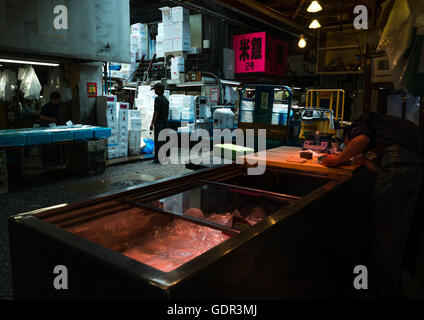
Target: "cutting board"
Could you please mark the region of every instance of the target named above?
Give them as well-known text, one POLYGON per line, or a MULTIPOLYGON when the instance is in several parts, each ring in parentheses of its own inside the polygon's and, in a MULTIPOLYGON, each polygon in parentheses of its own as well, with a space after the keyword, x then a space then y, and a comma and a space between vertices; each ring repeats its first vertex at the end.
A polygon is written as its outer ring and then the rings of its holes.
POLYGON ((326 167, 318 163, 318 159, 314 157, 314 158, 303 163, 295 163, 287 161, 287 159, 300 156, 298 152, 302 150, 301 148, 284 146, 248 155, 242 157, 247 165, 255 166, 256 163, 265 164, 270 167, 274 167, 292 169, 316 173, 335 174, 335 175, 352 176, 355 171, 359 168, 360 165, 335 167, 333 168, 326 167))

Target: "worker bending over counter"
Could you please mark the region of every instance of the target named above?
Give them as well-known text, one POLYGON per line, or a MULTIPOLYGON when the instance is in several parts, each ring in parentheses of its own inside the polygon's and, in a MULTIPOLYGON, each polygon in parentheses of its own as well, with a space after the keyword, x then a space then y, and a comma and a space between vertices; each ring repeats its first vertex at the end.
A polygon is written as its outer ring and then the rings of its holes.
POLYGON ((340 155, 328 155, 322 160, 322 164, 329 167, 338 166, 353 158, 360 163, 377 173, 377 178, 374 188, 374 202, 371 235, 371 252, 372 270, 370 274, 370 281, 379 297, 392 299, 399 296, 401 285, 401 277, 404 265, 404 255, 412 220, 415 214, 424 214, 417 210, 423 190, 424 166, 424 140, 423 133, 418 126, 407 120, 375 113, 370 113, 359 118, 349 127, 345 129, 344 140, 346 147, 340 155))

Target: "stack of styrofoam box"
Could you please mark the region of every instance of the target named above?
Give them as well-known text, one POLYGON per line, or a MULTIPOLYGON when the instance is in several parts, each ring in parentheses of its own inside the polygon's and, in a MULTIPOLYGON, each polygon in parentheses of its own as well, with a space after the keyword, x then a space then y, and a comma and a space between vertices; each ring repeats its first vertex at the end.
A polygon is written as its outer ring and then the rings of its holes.
POLYGON ((186 95, 183 100, 183 104, 181 112, 181 120, 186 121, 194 121, 195 117, 195 97, 193 96, 186 95))
POLYGON ((153 90, 152 91, 150 86, 139 86, 138 91, 138 95, 135 101, 135 105, 140 112, 142 138, 152 139, 152 135, 150 131, 150 127, 154 112, 154 103, 156 96, 153 90))
POLYGON ((190 14, 189 10, 183 7, 179 6, 180 7, 172 7, 172 21, 173 25, 172 29, 173 43, 173 51, 186 51, 190 50, 191 46, 191 41, 190 18, 190 14))
POLYGON ((142 120, 141 119, 141 111, 137 110, 130 110, 129 117, 129 143, 128 147, 129 153, 130 156, 134 155, 138 155, 140 153, 141 139, 142 120))
POLYGON ((158 34, 156 37, 156 52, 157 58, 163 58, 165 57, 164 44, 164 25, 163 23, 159 23, 158 26, 158 34))
POLYGON ((117 102, 118 110, 118 125, 119 129, 118 144, 118 149, 119 157, 127 157, 128 155, 128 133, 129 127, 128 129, 129 123, 129 103, 125 103, 119 102, 118 104, 117 102))
POLYGON ((135 51, 136 55, 136 60, 140 60, 141 59, 144 54, 147 60, 149 53, 147 39, 148 39, 147 24, 137 23, 132 25, 131 26, 131 52, 135 51))
POLYGON ((173 37, 172 33, 173 25, 172 12, 172 8, 168 7, 164 7, 159 9, 162 11, 163 37, 162 39, 163 43, 163 49, 164 53, 171 52, 173 51, 173 37))
POLYGON ((171 59, 171 78, 172 80, 176 80, 180 79, 180 73, 184 73, 185 71, 185 64, 184 59, 182 56, 178 56, 176 57, 171 59))
POLYGON ((184 103, 184 99, 185 95, 179 94, 174 94, 170 96, 170 100, 169 117, 172 120, 176 121, 180 121, 181 119, 181 113, 184 103))
POLYGON ((98 125, 110 128, 111 130, 111 136, 107 140, 107 145, 106 143, 107 151, 107 158, 109 159, 118 158, 118 148, 119 132, 117 112, 117 97, 113 95, 109 95, 107 96, 97 96, 97 119, 98 125))

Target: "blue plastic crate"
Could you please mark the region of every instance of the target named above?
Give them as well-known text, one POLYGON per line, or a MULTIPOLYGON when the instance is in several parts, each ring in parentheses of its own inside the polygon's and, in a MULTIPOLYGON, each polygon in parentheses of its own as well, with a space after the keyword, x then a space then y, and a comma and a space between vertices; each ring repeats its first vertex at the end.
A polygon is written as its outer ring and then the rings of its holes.
POLYGON ((102 139, 109 138, 111 135, 111 128, 99 127, 95 127, 94 130, 94 138, 97 139, 102 139))
POLYGON ((27 144, 27 140, 26 136, 22 133, 12 133, 11 131, 4 134, 0 134, 0 146, 24 146, 27 144))
POLYGON ((92 140, 94 136, 94 129, 92 128, 85 128, 83 129, 74 130, 73 132, 74 140, 81 141, 81 140, 83 141, 92 140))
POLYGON ((37 131, 33 131, 35 132, 27 132, 26 134, 27 140, 27 144, 28 146, 33 145, 47 144, 51 144, 52 142, 52 134, 47 132, 37 131))
POLYGON ((73 141, 74 137, 73 132, 71 131, 60 131, 56 132, 52 132, 52 141, 53 143, 57 143, 67 141, 73 141))

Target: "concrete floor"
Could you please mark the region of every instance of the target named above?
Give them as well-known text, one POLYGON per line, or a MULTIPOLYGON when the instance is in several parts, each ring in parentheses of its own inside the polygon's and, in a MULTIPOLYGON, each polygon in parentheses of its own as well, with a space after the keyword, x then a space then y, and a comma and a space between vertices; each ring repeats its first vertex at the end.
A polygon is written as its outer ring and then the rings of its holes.
POLYGON ((104 174, 92 177, 72 177, 60 176, 36 183, 29 183, 18 190, 4 195, 0 195, 0 299, 13 299, 12 287, 7 218, 17 214, 51 206, 64 203, 72 203, 81 201, 93 196, 152 181, 162 178, 175 176, 190 172, 192 170, 187 170, 184 165, 157 165, 152 163, 152 160, 134 163, 107 168, 104 174))

